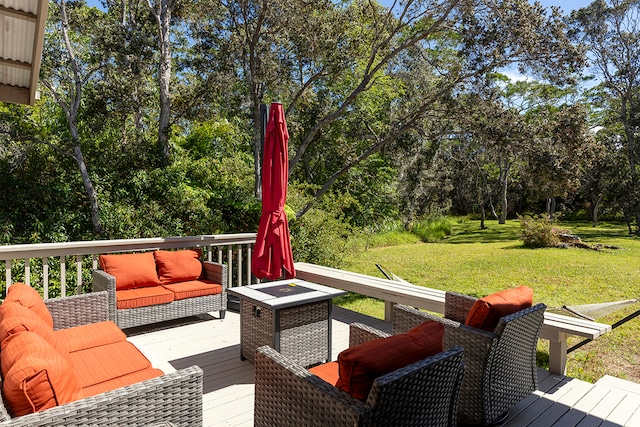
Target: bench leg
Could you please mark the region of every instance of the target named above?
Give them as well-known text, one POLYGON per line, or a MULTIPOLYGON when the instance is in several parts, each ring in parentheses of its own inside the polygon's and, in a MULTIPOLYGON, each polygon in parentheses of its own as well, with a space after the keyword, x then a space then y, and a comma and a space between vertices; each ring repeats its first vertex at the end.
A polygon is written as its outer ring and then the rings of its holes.
POLYGON ((391 323, 393 319, 393 307, 395 303, 389 301, 385 301, 385 305, 384 320, 387 322, 391 323))
POLYGON ((567 350, 567 334, 563 333, 558 333, 558 340, 550 340, 549 355, 549 369, 550 373, 555 374, 559 374, 564 375, 566 372, 567 350))

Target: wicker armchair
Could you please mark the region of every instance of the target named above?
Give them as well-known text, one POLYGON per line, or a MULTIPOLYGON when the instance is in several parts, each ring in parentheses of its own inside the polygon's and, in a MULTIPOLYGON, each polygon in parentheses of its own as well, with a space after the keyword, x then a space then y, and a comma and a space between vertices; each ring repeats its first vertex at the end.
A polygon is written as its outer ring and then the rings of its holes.
MULTIPOLYGON (((268 346, 264 346, 257 349, 255 364, 255 401, 254 426, 426 426, 435 427, 456 425, 456 410, 459 390, 464 372, 464 365, 462 361, 462 348, 452 349, 412 364, 376 379, 365 403, 328 383, 298 365, 268 346)), ((362 324, 352 324, 350 328, 350 346, 356 345, 362 342, 389 335, 362 324)))
POLYGON ((464 423, 488 425, 498 423, 508 415, 509 408, 536 390, 538 386, 537 371, 535 360, 537 343, 546 305, 540 304, 501 318, 493 333, 463 325, 467 315, 477 298, 447 291, 445 298, 445 318, 438 317, 404 305, 395 305, 393 315, 393 333, 402 333, 429 319, 439 321, 445 325, 444 349, 460 346, 464 349, 464 359, 466 371, 460 394, 458 409, 458 420, 464 423))
POLYGON ((177 300, 167 304, 162 304, 126 309, 116 309, 116 278, 102 270, 97 269, 92 271, 93 287, 93 292, 107 291, 109 296, 109 320, 113 321, 122 329, 182 318, 215 311, 219 312, 220 318, 224 318, 227 307, 227 285, 228 269, 227 265, 214 262, 203 261, 203 270, 206 278, 222 285, 223 293, 177 300))

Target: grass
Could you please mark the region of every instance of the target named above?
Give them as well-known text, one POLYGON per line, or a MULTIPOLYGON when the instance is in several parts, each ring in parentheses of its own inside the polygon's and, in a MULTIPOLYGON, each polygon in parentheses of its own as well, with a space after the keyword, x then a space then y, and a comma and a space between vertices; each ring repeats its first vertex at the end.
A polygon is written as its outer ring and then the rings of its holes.
MULTIPOLYGON (((459 292, 479 297, 510 287, 526 285, 534 289, 534 303, 543 302, 550 308, 573 305, 615 301, 640 297, 637 285, 640 281, 640 238, 630 236, 624 223, 604 223, 595 228, 584 222, 563 222, 562 226, 568 228, 585 242, 617 246, 621 249, 598 252, 584 249, 561 249, 557 248, 527 249, 518 238, 519 222, 514 220, 502 225, 488 221, 488 229, 480 230, 478 221, 458 220, 452 224, 451 235, 437 243, 414 243, 374 248, 349 255, 344 269, 365 274, 382 277, 375 264, 379 263, 395 274, 417 285, 459 292)), ((640 336, 637 332, 640 321, 639 317, 569 354, 567 369, 567 375, 593 382, 606 374, 640 382, 640 336)), ((347 308, 381 318, 384 312, 383 302, 359 296, 350 296, 338 302, 347 308)), ((640 308, 639 303, 599 320, 611 324, 640 308)), ((548 357, 548 350, 541 343, 539 362, 543 367, 548 357)), ((569 347, 579 340, 569 341, 569 347)))

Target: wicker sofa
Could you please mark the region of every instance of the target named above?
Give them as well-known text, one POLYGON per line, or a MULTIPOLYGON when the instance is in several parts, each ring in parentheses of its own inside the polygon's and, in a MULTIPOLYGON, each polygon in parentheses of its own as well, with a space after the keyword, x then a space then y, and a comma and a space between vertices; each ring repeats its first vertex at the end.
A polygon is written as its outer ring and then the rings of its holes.
MULTIPOLYGON (((115 366, 115 363, 105 363, 104 359, 83 357, 93 353, 100 343, 111 339, 100 336, 98 326, 106 326, 106 330, 118 331, 117 327, 108 320, 108 296, 106 291, 75 296, 46 300, 45 304, 53 322, 53 333, 58 341, 63 341, 67 349, 81 342, 88 348, 77 351, 76 358, 70 352, 68 360, 68 368, 78 375, 78 381, 84 384, 78 399, 66 399, 66 403, 61 402, 64 392, 54 386, 54 374, 58 379, 71 377, 67 374, 55 374, 55 369, 50 367, 40 372, 48 376, 55 398, 38 408, 36 412, 13 417, 11 409, 16 409, 15 399, 10 400, 4 387, 11 387, 12 368, 8 368, 7 374, 3 379, 3 393, 0 408, 0 426, 24 426, 151 425, 167 423, 178 426, 202 426, 202 370, 196 366, 165 374, 150 367, 140 374, 132 372, 127 380, 119 379, 115 381, 126 385, 94 394, 84 388, 89 380, 80 378, 82 369, 93 374, 99 371, 104 373, 108 369, 105 365, 115 366), (133 380, 136 376, 152 378, 140 381, 133 380), (74 364, 79 359, 84 368, 74 364), (87 327, 82 335, 77 333, 87 327)), ((12 323, 11 332, 3 341, 3 349, 0 357, 4 365, 14 352, 7 341, 36 334, 40 337, 41 331, 35 332, 36 327, 31 323, 21 320, 12 323), (15 326, 22 323, 22 327, 15 326)), ((30 385, 31 377, 21 380, 22 389, 42 394, 43 390, 30 385)), ((133 348, 133 354, 138 350, 126 340, 116 343, 118 348, 133 348)), ((2 310, 3 317, 0 321, 1 329, 6 332, 7 311, 2 310)), ((35 402, 43 404, 43 398, 36 396, 35 402)), ((45 341, 44 347, 55 348, 45 341)), ((112 355, 120 352, 106 352, 112 355)))
POLYGON ((132 254, 100 255, 101 269, 92 270, 93 292, 107 291, 109 296, 109 318, 123 329, 217 311, 220 318, 224 318, 227 307, 227 265, 219 263, 200 261, 200 250, 183 250, 179 251, 158 251, 132 254), (125 301, 125 295, 132 293, 134 297, 125 301), (141 297, 135 293, 147 292, 141 297), (124 305, 124 301, 133 303, 124 305), (155 293, 149 296, 149 292, 155 293))
POLYGON ((545 305, 539 304, 499 318, 497 325, 489 331, 472 327, 466 324, 468 314, 478 299, 470 296, 448 291, 445 296, 445 317, 443 318, 400 304, 393 306, 393 334, 402 333, 427 320, 434 320, 442 323, 445 327, 444 348, 463 347, 466 371, 460 394, 458 409, 458 419, 461 423, 486 425, 498 423, 507 415, 509 408, 538 389, 536 361, 537 340, 544 317, 545 305))
MULTIPOLYGON (((255 365, 255 392, 254 425, 259 426, 405 426, 452 427, 457 425, 456 414, 459 390, 464 375, 463 350, 458 348, 438 353, 373 379, 372 387, 364 399, 358 398, 315 374, 317 367, 307 370, 267 345, 257 349, 255 365)), ((356 323, 350 325, 350 348, 382 338, 390 337, 386 333, 362 324, 356 323)))

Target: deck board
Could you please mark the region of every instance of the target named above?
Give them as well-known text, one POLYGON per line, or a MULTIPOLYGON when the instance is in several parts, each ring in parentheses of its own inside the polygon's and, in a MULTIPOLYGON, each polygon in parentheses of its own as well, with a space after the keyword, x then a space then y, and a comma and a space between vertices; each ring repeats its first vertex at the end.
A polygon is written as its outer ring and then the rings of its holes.
MULTIPOLYGON (((151 362, 153 366, 167 372, 193 365, 199 365, 204 371, 203 398, 204 426, 253 426, 254 386, 254 368, 252 362, 240 360, 240 321, 238 313, 228 312, 224 319, 218 319, 215 313, 157 325, 126 330, 128 337, 151 362)), ((539 369, 539 390, 513 407, 504 426, 510 427, 640 426, 640 385, 613 378, 603 379, 601 383, 592 384, 539 369)), ((334 306, 332 325, 332 353, 334 360, 340 352, 348 346, 348 324, 355 322, 362 322, 390 333, 390 325, 380 319, 376 319, 334 306)))

